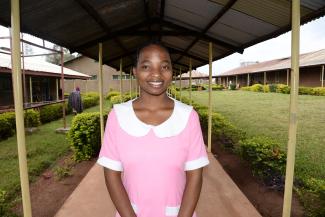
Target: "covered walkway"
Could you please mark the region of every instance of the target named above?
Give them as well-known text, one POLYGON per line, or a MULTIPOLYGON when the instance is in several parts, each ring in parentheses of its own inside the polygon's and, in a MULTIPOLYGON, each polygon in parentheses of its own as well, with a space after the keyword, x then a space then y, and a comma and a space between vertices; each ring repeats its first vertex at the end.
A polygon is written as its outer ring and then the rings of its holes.
MULTIPOLYGON (((224 170, 218 161, 209 153, 210 164, 204 169, 203 184, 201 195, 197 209, 197 213, 199 217, 259 217, 261 216, 224 170)), ((102 167, 96 164, 95 164, 57 213, 55 217, 108 217, 114 217, 115 209, 113 204, 106 189, 102 167)))

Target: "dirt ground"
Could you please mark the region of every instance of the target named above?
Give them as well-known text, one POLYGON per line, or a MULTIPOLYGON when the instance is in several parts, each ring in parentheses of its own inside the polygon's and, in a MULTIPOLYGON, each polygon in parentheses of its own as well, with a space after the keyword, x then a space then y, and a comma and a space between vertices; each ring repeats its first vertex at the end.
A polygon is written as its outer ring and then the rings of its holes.
MULTIPOLYGON (((250 201, 253 204, 263 217, 282 217, 283 197, 283 192, 273 189, 267 186, 260 180, 256 177, 254 177, 248 163, 243 161, 236 155, 230 152, 220 148, 214 141, 213 144, 212 151, 216 158, 220 163, 224 169, 237 185, 250 201)), ((304 217, 304 210, 302 206, 299 202, 296 195, 293 194, 292 203, 292 210, 291 217, 304 217)))
MULTIPOLYGON (((71 176, 66 177, 61 180, 58 180, 54 173, 54 169, 51 170, 49 169, 44 172, 37 181, 30 185, 30 189, 32 208, 32 213, 33 217, 53 217, 63 204, 64 202, 78 185, 90 169, 95 163, 95 159, 88 161, 84 161, 74 165, 71 169, 71 176)), ((66 160, 70 158, 71 154, 58 160, 57 165, 61 166, 65 164, 66 160)), ((22 217, 22 206, 20 203, 13 211, 22 217)))
MULTIPOLYGON (((278 191, 266 186, 257 178, 253 176, 248 164, 244 162, 236 155, 221 149, 214 141, 214 143, 212 151, 225 170, 251 202, 264 217, 278 217, 282 216, 282 212, 283 192, 278 191)), ((65 178, 59 181, 55 176, 53 170, 46 170, 36 182, 30 186, 32 206, 33 217, 53 217, 80 182, 94 164, 96 160, 92 160, 79 163, 73 166, 71 170, 72 175, 65 178)), ((304 213, 303 208, 300 204, 296 196, 294 194, 292 206, 292 217, 302 217, 304 213)), ((22 216, 22 207, 20 203, 14 210, 18 215, 22 216)), ((64 157, 57 162, 57 165, 62 165, 70 155, 64 157)))

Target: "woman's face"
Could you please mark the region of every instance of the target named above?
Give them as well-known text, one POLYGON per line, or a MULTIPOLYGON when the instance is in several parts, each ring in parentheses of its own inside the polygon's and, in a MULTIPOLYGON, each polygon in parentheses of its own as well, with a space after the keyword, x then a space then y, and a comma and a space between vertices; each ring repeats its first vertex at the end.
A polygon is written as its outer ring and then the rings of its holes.
POLYGON ((141 89, 145 92, 151 95, 160 95, 165 93, 172 79, 172 71, 171 60, 169 55, 167 51, 163 48, 157 45, 150 45, 143 48, 140 53, 138 59, 137 66, 132 70, 137 79, 141 89))

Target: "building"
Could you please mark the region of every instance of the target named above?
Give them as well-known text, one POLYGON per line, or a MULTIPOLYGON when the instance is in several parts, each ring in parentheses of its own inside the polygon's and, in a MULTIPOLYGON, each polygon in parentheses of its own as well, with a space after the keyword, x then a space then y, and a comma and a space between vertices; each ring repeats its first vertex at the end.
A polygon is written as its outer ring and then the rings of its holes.
MULTIPOLYGON (((200 71, 192 70, 191 77, 192 75, 192 85, 208 84, 209 82, 209 78, 207 74, 199 72, 200 71)), ((189 85, 189 83, 190 73, 188 72, 182 74, 182 87, 188 87, 189 85)), ((180 85, 180 76, 178 75, 176 79, 176 87, 180 85)), ((215 78, 213 78, 212 83, 214 83, 215 78)), ((174 84, 175 82, 175 81, 173 82, 174 84)))
MULTIPOLYGON (((218 76, 217 82, 227 86, 230 82, 235 83, 240 86, 244 86, 251 85, 258 83, 263 84, 276 84, 280 83, 283 84, 290 85, 290 79, 291 57, 286 57, 288 58, 284 58, 267 61, 236 68, 225 72, 218 76)), ((300 86, 313 87, 324 87, 324 76, 325 54, 325 49, 303 54, 300 55, 300 73, 299 80, 300 86)))
MULTIPOLYGON (((47 62, 44 62, 30 58, 24 58, 24 63, 22 68, 23 74, 23 87, 24 99, 25 107, 29 107, 50 102, 59 101, 61 98, 61 87, 60 83, 61 75, 61 67, 47 62)), ((0 111, 10 110, 14 107, 13 90, 12 84, 11 65, 11 59, 9 55, 0 55, 0 111)), ((69 80, 74 79, 89 79, 90 76, 65 68, 64 69, 64 75, 65 79, 69 80)))
MULTIPOLYGON (((78 71, 85 74, 91 76, 90 80, 83 80, 79 79, 75 80, 65 80, 65 86, 67 91, 72 91, 76 86, 80 87, 81 91, 92 92, 98 92, 98 80, 99 66, 98 61, 92 59, 84 56, 80 56, 76 58, 65 62, 64 65, 67 68, 78 71)), ((120 91, 120 72, 111 67, 107 66, 108 65, 103 65, 103 90, 104 94, 110 90, 120 91)), ((130 75, 123 72, 122 77, 122 92, 130 92, 130 75)), ((132 77, 132 91, 136 91, 137 83, 134 77, 132 77)))

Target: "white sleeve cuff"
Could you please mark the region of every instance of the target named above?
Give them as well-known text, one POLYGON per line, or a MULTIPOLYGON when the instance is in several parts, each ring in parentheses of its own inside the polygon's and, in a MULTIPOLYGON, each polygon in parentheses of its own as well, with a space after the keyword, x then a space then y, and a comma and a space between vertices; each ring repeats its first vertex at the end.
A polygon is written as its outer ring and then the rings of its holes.
POLYGON ((194 160, 188 161, 185 163, 185 167, 184 169, 185 171, 190 170, 194 170, 205 166, 209 164, 209 161, 207 157, 201 157, 199 158, 194 160))
POLYGON ((105 157, 100 157, 97 161, 98 164, 104 167, 117 171, 123 171, 123 167, 121 162, 119 161, 113 160, 109 158, 105 157))

